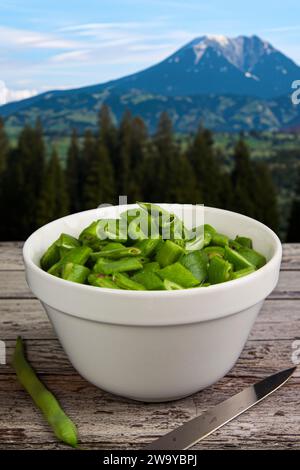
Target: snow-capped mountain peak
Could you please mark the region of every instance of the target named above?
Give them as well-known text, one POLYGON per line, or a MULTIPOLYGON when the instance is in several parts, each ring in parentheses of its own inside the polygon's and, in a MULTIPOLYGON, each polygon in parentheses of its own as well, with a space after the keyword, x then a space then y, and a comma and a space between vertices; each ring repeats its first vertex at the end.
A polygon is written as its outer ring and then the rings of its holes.
POLYGON ((254 35, 250 37, 243 36, 239 36, 235 38, 231 38, 221 35, 207 35, 195 39, 185 46, 183 49, 193 49, 195 56, 195 64, 198 64, 207 49, 212 47, 220 56, 220 54, 233 65, 243 72, 251 72, 262 56, 271 54, 276 51, 271 44, 254 35))

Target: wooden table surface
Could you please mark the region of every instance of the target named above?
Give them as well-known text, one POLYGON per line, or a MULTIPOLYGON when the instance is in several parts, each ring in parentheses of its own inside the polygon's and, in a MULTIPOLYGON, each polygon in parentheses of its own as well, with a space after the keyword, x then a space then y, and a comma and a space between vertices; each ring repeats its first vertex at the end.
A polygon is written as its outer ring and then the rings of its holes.
MULTIPOLYGON (((239 360, 229 374, 213 386, 190 397, 179 401, 161 404, 142 404, 117 397, 98 389, 79 376, 69 362, 60 345, 43 309, 26 285, 21 255, 22 243, 0 243, 0 340, 5 341, 8 364, 18 334, 26 340, 29 359, 49 388, 56 394, 66 411, 78 426, 82 447, 89 449, 141 449, 147 443, 260 379, 283 368, 291 366, 294 341, 300 338, 300 245, 285 245, 280 280, 278 286, 266 301, 239 360)), ((300 367, 292 379, 276 393, 199 443, 193 448, 202 449, 300 449, 300 367)), ((0 449, 61 449, 66 447, 57 441, 28 396, 18 383, 9 364, 0 366, 0 449)))

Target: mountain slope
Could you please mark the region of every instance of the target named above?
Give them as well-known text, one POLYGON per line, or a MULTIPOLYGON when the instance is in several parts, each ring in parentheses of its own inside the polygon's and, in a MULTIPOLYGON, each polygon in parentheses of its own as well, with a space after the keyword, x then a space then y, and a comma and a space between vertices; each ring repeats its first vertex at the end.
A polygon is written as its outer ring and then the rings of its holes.
POLYGON ((51 98, 45 94, 33 107, 26 108, 6 118, 6 126, 16 131, 23 127, 25 123, 34 124, 36 117, 40 116, 44 128, 47 134, 58 135, 68 135, 73 127, 81 134, 87 128, 95 130, 97 125, 97 114, 101 104, 106 103, 113 111, 115 119, 119 121, 125 109, 131 110, 132 114, 142 116, 151 131, 155 129, 160 113, 167 110, 171 117, 176 131, 185 133, 195 131, 201 122, 212 130, 218 131, 237 132, 243 130, 277 130, 296 126, 297 121, 300 125, 300 106, 293 106, 288 97, 282 97, 272 100, 264 100, 247 97, 231 95, 199 95, 174 97, 147 93, 140 90, 131 90, 126 93, 110 92, 106 90, 102 92, 88 93, 83 91, 76 94, 76 101, 71 93, 67 98, 65 94, 54 94, 51 98))
POLYGON ((172 115, 176 130, 184 131, 194 130, 200 119, 214 130, 278 129, 289 127, 292 122, 296 128, 300 120, 298 107, 293 106, 290 101, 291 84, 295 77, 300 77, 300 68, 294 62, 277 50, 272 45, 256 36, 231 38, 220 36, 202 36, 192 41, 158 64, 135 74, 102 84, 70 90, 52 91, 24 100, 0 107, 0 114, 6 118, 8 127, 19 128, 26 122, 32 123, 39 114, 46 130, 50 133, 64 133, 75 127, 80 131, 95 125, 97 112, 102 103, 106 102, 112 109, 117 120, 127 107, 135 114, 140 114, 153 130, 160 112, 166 110, 172 115))

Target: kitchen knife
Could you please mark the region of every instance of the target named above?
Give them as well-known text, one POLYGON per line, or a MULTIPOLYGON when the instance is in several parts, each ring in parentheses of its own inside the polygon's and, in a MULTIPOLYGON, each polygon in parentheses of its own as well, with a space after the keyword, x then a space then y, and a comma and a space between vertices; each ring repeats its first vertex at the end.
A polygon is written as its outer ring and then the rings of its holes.
POLYGON ((212 408, 207 411, 147 445, 144 450, 186 450, 245 411, 268 396, 279 388, 289 379, 296 369, 295 367, 281 371, 260 381, 212 408))

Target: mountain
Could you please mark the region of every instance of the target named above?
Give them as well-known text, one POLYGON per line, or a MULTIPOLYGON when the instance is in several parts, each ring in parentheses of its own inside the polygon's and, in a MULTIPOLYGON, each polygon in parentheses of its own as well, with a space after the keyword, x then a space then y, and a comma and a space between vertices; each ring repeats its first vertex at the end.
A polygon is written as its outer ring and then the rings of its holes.
POLYGON ((167 110, 172 115, 175 127, 179 132, 193 131, 201 120, 212 129, 234 131, 253 129, 257 130, 296 127, 300 124, 300 107, 293 106, 290 100, 291 84, 295 78, 300 77, 300 67, 270 44, 256 36, 231 38, 223 36, 203 36, 195 39, 161 62, 140 72, 102 84, 70 90, 47 92, 31 98, 0 107, 0 115, 5 116, 8 127, 17 128, 28 122, 33 122, 39 114, 48 133, 66 133, 74 126, 81 132, 85 127, 95 127, 97 111, 105 101, 112 109, 117 120, 127 107, 135 114, 141 115, 153 130, 160 111, 167 110))

